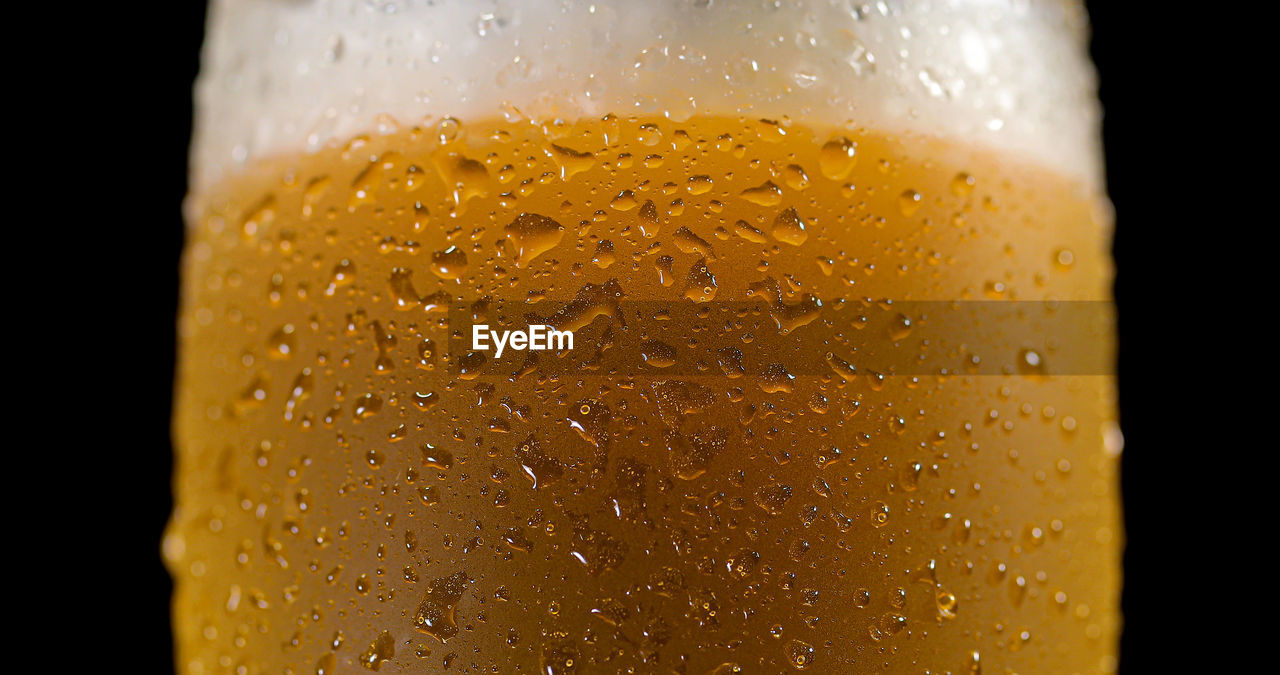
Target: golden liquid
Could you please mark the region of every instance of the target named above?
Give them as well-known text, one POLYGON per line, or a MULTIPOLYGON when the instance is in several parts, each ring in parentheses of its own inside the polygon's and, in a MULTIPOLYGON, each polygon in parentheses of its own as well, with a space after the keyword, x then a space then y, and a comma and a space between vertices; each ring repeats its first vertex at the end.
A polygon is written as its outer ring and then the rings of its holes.
MULTIPOLYGON (((606 118, 544 129, 526 123, 478 122, 357 139, 344 148, 270 162, 195 198, 186 262, 176 423, 178 504, 164 549, 177 585, 174 608, 179 669, 188 673, 521 672, 1103 672, 1115 668, 1120 552, 1112 379, 1109 375, 847 375, 823 364, 850 329, 822 319, 795 327, 796 349, 752 353, 768 336, 727 323, 668 321, 660 309, 747 299, 775 286, 784 306, 858 298, 909 300, 1108 300, 1107 220, 1098 197, 1052 172, 968 147, 853 130, 816 132, 794 124, 712 117, 684 121, 606 118), (626 306, 583 327, 575 350, 602 350, 630 366, 545 372, 535 364, 515 376, 460 374, 446 304, 479 300, 561 302, 609 287, 626 306), (722 370, 724 344, 793 373, 722 370), (668 374, 672 353, 707 366, 668 374), (621 332, 645 341, 644 353, 625 353, 621 332)), ((860 338, 899 350, 900 334, 860 338)), ((518 367, 529 352, 503 356, 518 367)))

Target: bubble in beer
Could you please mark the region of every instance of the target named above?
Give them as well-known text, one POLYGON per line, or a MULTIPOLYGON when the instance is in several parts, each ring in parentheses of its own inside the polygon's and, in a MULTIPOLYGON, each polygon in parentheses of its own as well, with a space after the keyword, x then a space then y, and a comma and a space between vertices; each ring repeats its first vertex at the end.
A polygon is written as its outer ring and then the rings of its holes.
POLYGON ((450 246, 449 248, 433 253, 431 259, 432 271, 442 279, 457 280, 465 273, 467 266, 467 258, 464 252, 455 246, 450 246))
POLYGON ((801 246, 807 240, 808 236, 804 222, 793 207, 784 210, 775 217, 773 223, 773 236, 780 241, 795 246, 801 246))
POLYGON ((429 584, 413 618, 413 624, 418 630, 431 636, 444 643, 458 634, 458 628, 455 616, 456 606, 461 598, 467 584, 471 581, 465 573, 460 571, 434 580, 429 584))
POLYGON ((819 154, 819 167, 822 174, 827 178, 834 181, 846 179, 856 164, 856 143, 842 136, 833 138, 824 143, 819 154))
POLYGON ((523 267, 542 254, 556 247, 564 237, 564 227, 552 219, 538 214, 522 213, 509 223, 504 230, 514 248, 517 264, 523 267))
POLYGON ((922 195, 913 189, 909 189, 902 192, 899 196, 899 208, 903 215, 908 217, 913 215, 919 208, 923 199, 922 195))
POLYGON ((797 639, 793 639, 788 642, 785 647, 786 656, 789 663, 797 670, 803 670, 813 665, 816 651, 814 647, 808 643, 797 639))
POLYGON ((780 204, 782 200, 782 192, 780 188, 769 180, 755 187, 745 189, 739 194, 743 199, 755 204, 762 206, 774 206, 780 204))
POLYGON ((360 664, 365 668, 372 671, 379 670, 383 662, 393 659, 395 655, 395 640, 388 631, 382 631, 373 642, 360 656, 360 664))

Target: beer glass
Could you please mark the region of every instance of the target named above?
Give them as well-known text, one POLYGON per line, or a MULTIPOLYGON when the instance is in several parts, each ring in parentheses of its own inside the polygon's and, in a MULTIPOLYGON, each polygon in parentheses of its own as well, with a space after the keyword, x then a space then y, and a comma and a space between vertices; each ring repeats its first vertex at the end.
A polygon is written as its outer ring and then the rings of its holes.
POLYGON ((1087 16, 1070 0, 736 0, 618 1, 214 0, 198 86, 175 410, 176 504, 163 549, 176 583, 173 614, 178 670, 184 673, 526 672, 639 673, 1107 672, 1116 668, 1120 543, 1110 315, 1110 209, 1101 188, 1094 74, 1086 56, 1087 16))

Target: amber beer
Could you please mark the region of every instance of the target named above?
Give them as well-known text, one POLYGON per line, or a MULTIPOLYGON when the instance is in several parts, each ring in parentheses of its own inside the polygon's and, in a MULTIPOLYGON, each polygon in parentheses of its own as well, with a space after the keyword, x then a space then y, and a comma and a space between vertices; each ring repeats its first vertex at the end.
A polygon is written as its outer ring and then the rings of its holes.
MULTIPOLYGON (((858 318, 899 302, 1096 302, 1109 299, 1109 215, 1095 179, 1020 146, 820 115, 797 94, 790 117, 711 106, 683 116, 608 110, 566 116, 488 111, 377 124, 313 147, 272 147, 200 183, 190 199, 176 408, 177 502, 164 550, 177 585, 173 608, 180 673, 522 672, 639 673, 1108 672, 1115 668, 1121 535, 1117 502, 1113 380, 1107 372, 911 370, 869 372, 859 356, 929 349, 912 340, 910 318, 896 330, 860 329, 858 318), (521 307, 575 333, 573 350, 481 352, 471 349, 472 323, 523 330, 521 307)), ((1054 364, 1052 337, 1018 357, 1054 364)), ((226 10, 215 10, 213 51, 228 39, 226 10)))

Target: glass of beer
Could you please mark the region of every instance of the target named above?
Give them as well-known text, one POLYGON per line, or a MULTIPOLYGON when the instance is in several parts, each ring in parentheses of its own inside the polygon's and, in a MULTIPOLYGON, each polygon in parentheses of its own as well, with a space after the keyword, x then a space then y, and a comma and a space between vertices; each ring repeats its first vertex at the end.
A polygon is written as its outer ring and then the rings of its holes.
POLYGON ((645 673, 1111 672, 1116 667, 1121 553, 1108 251, 1112 218, 1101 186, 1095 77, 1086 56, 1087 16, 1072 0, 957 0, 935 3, 810 0, 512 1, 214 0, 200 73, 184 268, 175 426, 177 503, 163 546, 176 586, 172 615, 180 673, 532 672, 645 673))

